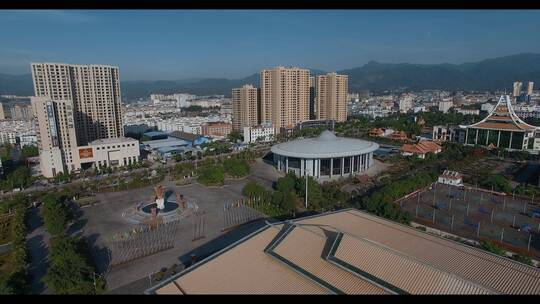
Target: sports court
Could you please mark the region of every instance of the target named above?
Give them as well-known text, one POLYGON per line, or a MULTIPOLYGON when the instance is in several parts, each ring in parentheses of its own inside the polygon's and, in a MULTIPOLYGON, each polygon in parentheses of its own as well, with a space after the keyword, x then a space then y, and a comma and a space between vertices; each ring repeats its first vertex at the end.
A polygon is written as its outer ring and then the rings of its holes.
POLYGON ((521 197, 516 195, 500 193, 473 187, 460 187, 437 183, 434 183, 430 186, 408 195, 396 201, 404 209, 410 213, 413 221, 460 236, 478 240, 491 240, 508 249, 520 253, 528 253, 540 258, 540 203, 535 201, 530 197, 521 197))

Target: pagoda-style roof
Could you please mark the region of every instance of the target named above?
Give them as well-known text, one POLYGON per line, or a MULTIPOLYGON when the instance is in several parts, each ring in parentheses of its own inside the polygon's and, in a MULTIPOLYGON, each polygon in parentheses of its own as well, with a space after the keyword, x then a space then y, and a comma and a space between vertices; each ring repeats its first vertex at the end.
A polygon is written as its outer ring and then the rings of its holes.
POLYGON ((519 118, 515 113, 508 95, 502 95, 493 110, 481 121, 468 126, 464 126, 460 125, 461 128, 470 128, 491 129, 495 130, 518 131, 532 131, 537 130, 540 128, 528 124, 519 118))

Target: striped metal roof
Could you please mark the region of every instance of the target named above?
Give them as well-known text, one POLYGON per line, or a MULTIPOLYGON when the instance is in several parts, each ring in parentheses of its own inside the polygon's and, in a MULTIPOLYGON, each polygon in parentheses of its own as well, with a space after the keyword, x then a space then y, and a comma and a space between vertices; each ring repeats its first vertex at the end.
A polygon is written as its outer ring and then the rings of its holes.
POLYGON ((239 244, 224 252, 217 257, 199 266, 195 265, 187 269, 192 271, 186 272, 173 281, 156 290, 156 294, 171 293, 176 286, 177 294, 303 294, 328 294, 329 292, 317 284, 292 271, 264 253, 264 249, 279 232, 282 225, 274 227, 269 227, 246 241, 239 244))
POLYGON ((459 243, 439 237, 353 209, 339 211, 296 220, 291 222, 269 225, 182 272, 150 291, 160 294, 333 294, 340 293, 357 294, 540 294, 540 271, 536 268, 459 243))
POLYGON ((355 237, 375 241, 379 244, 443 271, 457 276, 503 294, 540 294, 540 270, 530 266, 475 248, 456 242, 438 237, 406 226, 353 209, 342 210, 342 211, 318 217, 297 220, 297 224, 307 224, 328 225, 355 237))
POLYGON ((419 262, 412 258, 401 254, 383 246, 364 239, 359 239, 349 235, 345 234, 341 240, 332 258, 339 262, 352 266, 360 271, 378 279, 383 282, 409 294, 494 294, 497 293, 458 276, 445 272, 426 264, 419 262), (384 268, 379 266, 384 264, 384 268))
POLYGON ((328 238, 321 229, 316 233, 298 226, 289 233, 272 251, 292 263, 297 267, 317 278, 321 281, 333 287, 336 293, 355 294, 389 294, 386 290, 367 281, 337 266, 327 262, 323 257, 323 253, 327 244, 328 238))

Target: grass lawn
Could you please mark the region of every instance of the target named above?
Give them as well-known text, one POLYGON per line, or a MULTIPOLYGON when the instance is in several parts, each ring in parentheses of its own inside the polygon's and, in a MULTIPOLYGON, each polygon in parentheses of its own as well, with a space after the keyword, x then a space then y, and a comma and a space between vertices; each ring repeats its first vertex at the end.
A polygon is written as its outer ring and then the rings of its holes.
POLYGON ((0 285, 7 280, 13 271, 13 263, 11 263, 11 251, 8 251, 8 252, 0 254, 0 285))

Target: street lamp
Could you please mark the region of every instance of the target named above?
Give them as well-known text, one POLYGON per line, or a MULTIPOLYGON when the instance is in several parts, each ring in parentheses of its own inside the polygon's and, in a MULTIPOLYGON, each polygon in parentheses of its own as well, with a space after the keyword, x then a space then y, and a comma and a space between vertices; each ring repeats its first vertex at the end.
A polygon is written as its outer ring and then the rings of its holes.
POLYGON ((305 207, 307 211, 308 205, 308 174, 309 170, 306 168, 304 168, 305 179, 306 183, 305 188, 305 207))

